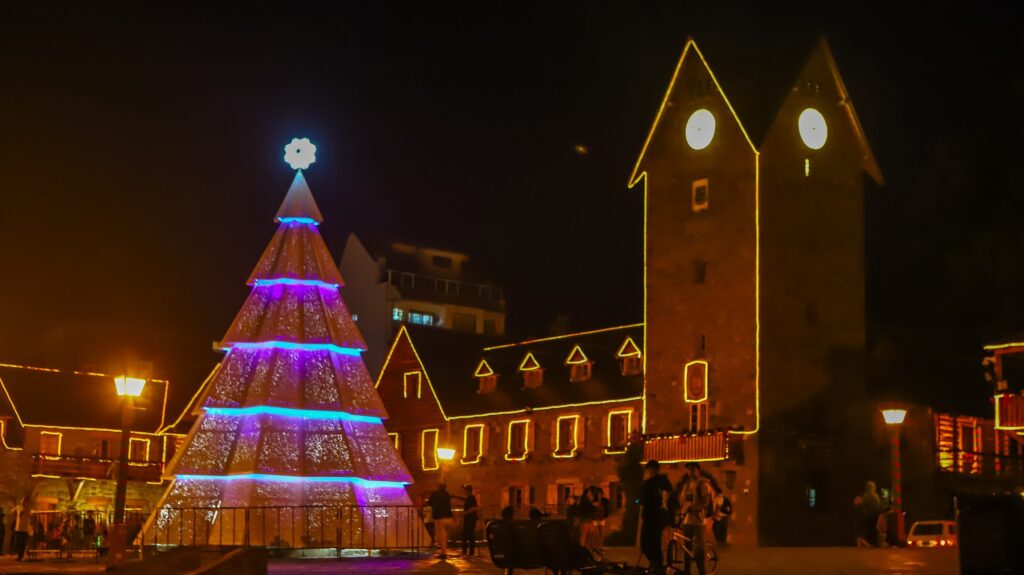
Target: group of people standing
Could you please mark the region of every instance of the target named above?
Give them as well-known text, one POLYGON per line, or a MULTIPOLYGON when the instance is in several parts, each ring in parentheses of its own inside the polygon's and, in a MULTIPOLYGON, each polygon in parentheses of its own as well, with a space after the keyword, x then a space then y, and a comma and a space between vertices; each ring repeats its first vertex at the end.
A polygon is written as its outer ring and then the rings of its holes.
POLYGON ((724 547, 727 543, 728 520, 732 514, 732 503, 724 494, 713 477, 701 469, 699 463, 690 462, 685 465, 686 473, 674 487, 666 475, 660 473, 660 463, 652 459, 645 466, 645 480, 641 489, 641 527, 639 536, 641 551, 647 558, 652 572, 659 573, 664 571, 664 557, 663 550, 669 526, 678 526, 689 541, 690 554, 684 554, 684 570, 690 574, 691 563, 696 563, 699 575, 706 575, 704 560, 706 533, 710 526, 717 542, 724 547))
POLYGON ((604 529, 610 510, 610 501, 605 496, 601 487, 593 485, 584 490, 581 495, 570 495, 565 502, 566 508, 566 518, 572 531, 578 536, 580 546, 592 550, 601 546, 604 539, 604 529))
POLYGON ((453 526, 454 514, 452 507, 452 499, 461 499, 463 503, 462 530, 462 555, 467 556, 475 555, 475 551, 477 524, 479 517, 479 507, 471 485, 463 485, 464 496, 451 495, 447 490, 447 486, 442 482, 436 490, 430 493, 426 501, 424 522, 430 535, 439 548, 439 558, 443 560, 447 559, 448 553, 448 535, 453 526))

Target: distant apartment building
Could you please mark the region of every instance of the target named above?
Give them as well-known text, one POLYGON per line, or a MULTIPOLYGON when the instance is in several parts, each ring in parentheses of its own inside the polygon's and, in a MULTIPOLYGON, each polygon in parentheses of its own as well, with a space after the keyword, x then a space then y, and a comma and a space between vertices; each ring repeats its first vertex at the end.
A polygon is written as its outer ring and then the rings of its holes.
POLYGON ((384 362, 386 352, 399 326, 405 324, 425 326, 481 335, 503 336, 505 332, 506 307, 503 289, 482 280, 469 263, 470 259, 466 253, 395 242, 380 249, 370 249, 354 234, 349 234, 339 264, 344 282, 342 293, 368 346, 364 359, 371 374, 377 376, 384 362))

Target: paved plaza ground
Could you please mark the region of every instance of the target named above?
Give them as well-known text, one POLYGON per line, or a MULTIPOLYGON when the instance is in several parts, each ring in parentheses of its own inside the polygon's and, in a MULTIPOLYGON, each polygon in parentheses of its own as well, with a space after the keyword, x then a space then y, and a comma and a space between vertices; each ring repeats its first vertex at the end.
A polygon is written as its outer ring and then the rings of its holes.
MULTIPOLYGON (((894 550, 846 548, 764 548, 758 549, 728 550, 721 552, 720 574, 725 575, 902 575, 906 574, 953 575, 959 573, 956 550, 935 550, 898 549, 894 550)), ((471 574, 501 574, 486 557, 465 558, 457 557, 444 562, 431 558, 407 558, 271 560, 269 572, 273 575, 363 575, 393 573, 417 573, 438 575, 471 574)), ((0 558, 0 574, 59 573, 97 574, 104 572, 104 565, 93 562, 14 562, 11 556, 0 558)), ((637 549, 609 549, 609 559, 634 563, 637 557, 637 549)), ((541 574, 541 570, 526 572, 541 574)))

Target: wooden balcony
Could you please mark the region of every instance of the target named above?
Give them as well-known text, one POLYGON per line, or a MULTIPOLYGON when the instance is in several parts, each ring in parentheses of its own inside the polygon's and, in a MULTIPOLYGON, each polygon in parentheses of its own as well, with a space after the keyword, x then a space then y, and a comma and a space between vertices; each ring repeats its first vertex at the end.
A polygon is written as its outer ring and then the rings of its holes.
MULTIPOLYGON (((32 472, 33 476, 72 478, 107 479, 114 479, 116 475, 117 460, 108 459, 68 456, 53 456, 37 454, 33 456, 33 463, 32 472)), ((162 472, 162 464, 158 462, 130 462, 128 469, 128 478, 132 481, 140 481, 155 482, 160 481, 162 472)))
POLYGON ((1017 430, 1024 431, 1024 394, 1010 394, 1004 393, 995 395, 995 424, 997 429, 1006 430, 1017 430))
POLYGON ((708 433, 683 434, 667 436, 655 436, 645 438, 644 449, 644 461, 654 459, 664 463, 669 463, 695 461, 715 461, 728 459, 729 453, 729 440, 727 431, 717 431, 708 433))

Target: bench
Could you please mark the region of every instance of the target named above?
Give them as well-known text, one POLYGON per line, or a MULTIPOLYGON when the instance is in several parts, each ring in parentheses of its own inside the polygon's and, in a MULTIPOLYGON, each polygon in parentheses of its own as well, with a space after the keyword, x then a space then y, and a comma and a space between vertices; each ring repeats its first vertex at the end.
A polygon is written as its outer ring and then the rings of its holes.
POLYGON ((515 569, 525 570, 542 568, 557 573, 567 573, 575 571, 582 573, 639 573, 647 570, 637 570, 622 564, 596 560, 590 552, 575 542, 565 521, 499 520, 488 523, 485 530, 492 563, 508 575, 513 574, 515 569))
POLYGON ((61 549, 28 549, 26 553, 29 560, 36 559, 36 560, 47 559, 59 559, 63 552, 61 549))

